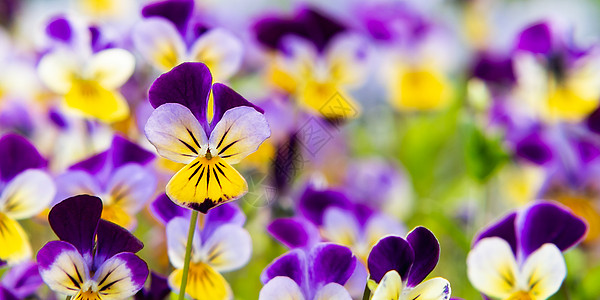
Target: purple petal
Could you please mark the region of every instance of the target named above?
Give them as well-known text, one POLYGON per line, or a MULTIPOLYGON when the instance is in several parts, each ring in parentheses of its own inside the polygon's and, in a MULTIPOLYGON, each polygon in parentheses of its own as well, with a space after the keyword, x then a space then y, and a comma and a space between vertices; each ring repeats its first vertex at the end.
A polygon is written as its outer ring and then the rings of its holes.
POLYGON ((432 272, 439 260, 440 250, 439 242, 431 231, 424 227, 419 226, 410 232, 406 238, 414 252, 414 262, 410 270, 407 280, 407 286, 413 287, 419 284, 432 272))
POLYGON ((174 203, 169 199, 167 195, 163 193, 156 198, 150 205, 150 209, 154 216, 158 218, 163 224, 167 224, 171 220, 176 217, 180 217, 189 218, 190 210, 184 208, 174 203))
POLYGON ((541 165, 551 160, 553 157, 552 149, 550 147, 543 139, 540 135, 536 133, 532 133, 519 141, 516 146, 516 154, 520 157, 539 165, 541 165))
POLYGON ((233 224, 242 227, 246 220, 246 218, 244 214, 238 206, 232 203, 226 203, 212 209, 206 214, 204 227, 201 233, 201 240, 205 241, 212 235, 214 231, 220 227, 225 224, 233 224))
POLYGON ((306 32, 306 38, 312 41, 319 50, 323 50, 334 36, 346 30, 344 25, 331 17, 320 11, 310 8, 302 9, 295 19, 302 25, 306 32))
POLYGON ((545 22, 541 22, 530 26, 522 31, 519 35, 517 40, 516 49, 521 50, 528 51, 532 53, 539 54, 550 54, 552 47, 552 38, 550 29, 549 25, 545 22))
POLYGON ((370 278, 378 283, 389 270, 396 270, 404 281, 405 280, 412 265, 415 258, 415 254, 409 243, 399 236, 389 236, 382 239, 372 248, 367 261, 370 278))
POLYGON ((166 19, 173 23, 180 33, 184 36, 187 28, 188 22, 194 10, 194 0, 167 0, 152 3, 142 8, 142 15, 144 18, 157 17, 161 17, 166 19))
POLYGON ((600 106, 599 108, 589 115, 586 121, 586 123, 589 129, 593 132, 597 134, 600 134, 600 106))
POLYGON ((281 218, 273 221, 267 228, 268 232, 276 239, 291 249, 297 248, 310 247, 320 240, 319 232, 317 228, 311 223, 299 218, 281 218))
POLYGON ((318 191, 309 186, 300 198, 298 206, 303 216, 318 226, 322 225, 323 221, 323 216, 326 209, 333 206, 337 207, 351 209, 351 204, 347 197, 341 192, 330 190, 318 191))
POLYGON ((212 88, 214 99, 214 116, 211 122, 213 126, 217 124, 221 119, 226 111, 232 108, 242 106, 246 106, 251 107, 261 113, 264 113, 264 110, 257 106, 251 103, 232 89, 221 83, 215 83, 212 88))
POLYGON ((19 299, 23 299, 37 291, 40 286, 44 284, 44 283, 39 273, 37 264, 30 262, 26 262, 12 267, 3 277, 2 282, 2 286, 10 291, 15 296, 19 299))
POLYGON ((21 297, 17 297, 10 291, 2 286, 0 286, 0 300, 17 300, 22 299, 21 297))
POLYGON ((39 153, 33 145, 25 138, 19 135, 13 134, 8 134, 0 138, 0 181, 8 182, 18 174, 27 169, 34 168, 42 168, 46 166, 46 161, 39 153))
POLYGON ((149 270, 146 262, 134 254, 127 252, 117 254, 105 261, 95 273, 93 280, 97 282, 100 290, 116 299, 124 299, 132 296, 144 287, 145 282, 149 274, 149 270))
POLYGON ((474 76, 488 82, 500 84, 510 84, 514 83, 516 79, 513 67, 513 62, 511 57, 499 57, 486 53, 482 53, 477 59, 472 72, 474 76))
POLYGON ((340 245, 328 243, 316 245, 311 251, 309 260, 311 265, 310 270, 311 288, 321 287, 329 283, 337 283, 343 286, 354 272, 357 261, 351 250, 348 248, 340 245))
POLYGON ((67 43, 71 41, 72 35, 72 29, 70 24, 68 20, 63 16, 59 16, 54 18, 50 21, 46 27, 46 34, 52 38, 62 42, 66 42, 67 43))
POLYGON ((113 168, 114 169, 129 163, 134 163, 144 165, 153 160, 155 156, 152 152, 148 151, 136 144, 119 135, 114 135, 111 146, 111 152, 113 168))
POLYGON ((573 246, 582 240, 587 231, 587 224, 581 219, 573 214, 565 208, 559 206, 551 202, 538 202, 520 214, 516 222, 524 255, 527 256, 546 243, 554 243, 562 252, 573 246))
POLYGON ((515 222, 518 213, 511 213, 506 216, 483 231, 476 236, 474 244, 475 244, 480 240, 484 238, 493 237, 498 237, 503 239, 508 242, 512 250, 515 255, 517 254, 517 242, 515 222))
POLYGON ((94 243, 94 238, 96 230, 102 211, 102 201, 98 197, 87 195, 80 195, 68 198, 57 204, 51 209, 48 218, 50 224, 52 229, 61 240, 69 243, 76 247, 79 252, 84 256, 91 253, 94 243))
POLYGON ((160 77, 156 79, 150 88, 149 93, 149 98, 150 102, 154 108, 166 103, 178 103, 187 107, 194 115, 203 127, 208 132, 207 112, 208 98, 212 83, 212 76, 207 66, 202 63, 185 62, 175 67, 170 71, 161 75, 160 77))
POLYGON ((98 224, 96 236, 97 236, 96 247, 96 252, 93 265, 95 270, 108 259, 118 253, 127 252, 135 253, 139 251, 144 247, 143 243, 126 229, 109 221, 104 220, 100 220, 98 224))
POLYGON ((270 280, 278 276, 283 276, 291 278, 293 280, 300 286, 304 283, 306 272, 306 255, 301 249, 295 249, 279 257, 266 267, 261 275, 261 280, 265 285, 270 280))
POLYGON ((107 150, 90 157, 69 167, 70 170, 80 170, 85 171, 91 175, 95 175, 101 173, 107 164, 106 164, 109 157, 109 151, 107 150))
POLYGON ((134 300, 162 300, 166 299, 169 294, 171 290, 168 284, 167 278, 152 271, 150 275, 151 275, 150 284, 150 288, 141 290, 135 295, 134 300))

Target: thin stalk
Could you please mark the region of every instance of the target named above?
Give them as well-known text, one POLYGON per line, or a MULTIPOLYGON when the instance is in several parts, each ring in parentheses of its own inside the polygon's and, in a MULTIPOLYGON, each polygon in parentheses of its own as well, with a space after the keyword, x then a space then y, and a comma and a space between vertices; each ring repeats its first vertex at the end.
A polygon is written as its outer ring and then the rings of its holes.
POLYGON ((188 275, 190 262, 191 258, 191 253, 194 235, 196 225, 198 216, 198 211, 194 210, 193 209, 190 222, 187 242, 183 269, 182 280, 180 288, 179 297, 178 299, 181 300, 185 299, 185 291, 187 284, 188 275))
POLYGON ((365 286, 365 288, 363 294, 362 300, 369 300, 371 295, 370 288, 369 290, 368 284, 368 280, 367 283, 365 286))
POLYGON ((70 300, 72 297, 73 296, 68 296, 67 295, 66 300, 70 300))

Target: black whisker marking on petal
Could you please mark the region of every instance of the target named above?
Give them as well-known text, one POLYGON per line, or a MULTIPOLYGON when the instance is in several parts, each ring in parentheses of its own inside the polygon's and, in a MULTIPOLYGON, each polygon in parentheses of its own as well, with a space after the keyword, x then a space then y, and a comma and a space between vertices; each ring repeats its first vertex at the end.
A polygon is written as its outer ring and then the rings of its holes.
POLYGON ((196 184, 195 182, 195 187, 197 187, 202 177, 203 177, 204 171, 205 169, 203 165, 201 171, 201 172, 198 178, 196 184))
POLYGON ((226 151, 228 149, 235 144, 241 140, 236 140, 232 142, 226 146, 221 149, 218 154, 219 155, 226 151))
POLYGON ((125 278, 122 278, 118 279, 114 281, 107 284, 100 289, 99 292, 102 292, 108 289, 110 289, 110 287, 111 287, 115 284, 123 280, 125 278))
POLYGON ((218 149, 221 145, 228 133, 231 128, 231 125, 225 132, 221 138, 216 148, 218 149))
POLYGON ((194 142, 199 149, 201 149, 202 148, 198 142, 196 138, 190 130, 191 129, 186 128, 187 131, 194 142))
POLYGON ((198 172, 202 166, 198 166, 190 176, 189 175, 188 181, 192 179, 198 172))
POLYGON ((59 267, 68 277, 73 284, 74 285, 79 289, 81 289, 81 287, 78 281, 66 271, 63 269, 59 267))
POLYGON ((194 162, 192 165, 190 165, 188 169, 192 169, 194 167, 198 164, 199 164, 199 161, 194 162))
POLYGON ((115 269, 111 269, 113 270, 110 270, 98 284, 100 286, 104 283, 107 278, 108 280, 108 278, 112 273, 115 269))
POLYGON ((73 266, 76 272, 79 282, 83 283, 83 280, 81 275, 76 265, 75 264, 74 262, 73 265, 73 266))
POLYGON ((213 173, 215 176, 215 178, 218 184, 222 191, 222 188, 219 177, 218 176, 215 169, 212 169, 213 173))
POLYGON ((207 182, 206 187, 208 191, 210 180, 210 166, 207 166, 207 182))
POLYGON ((224 177, 229 181, 231 182, 231 180, 227 177, 222 169, 217 165, 215 165, 215 167, 223 176, 224 177))
POLYGON ((180 139, 177 139, 182 143, 191 151, 195 154, 198 155, 198 153, 196 149, 184 141, 180 139))

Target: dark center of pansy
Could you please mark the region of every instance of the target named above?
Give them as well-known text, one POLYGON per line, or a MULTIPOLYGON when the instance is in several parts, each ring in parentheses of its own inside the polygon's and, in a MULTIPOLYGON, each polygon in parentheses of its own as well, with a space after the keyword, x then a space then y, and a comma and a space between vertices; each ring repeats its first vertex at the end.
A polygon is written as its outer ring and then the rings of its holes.
POLYGON ((211 148, 207 149, 207 151, 205 155, 205 157, 207 160, 211 160, 213 157, 211 153, 210 149, 211 148))

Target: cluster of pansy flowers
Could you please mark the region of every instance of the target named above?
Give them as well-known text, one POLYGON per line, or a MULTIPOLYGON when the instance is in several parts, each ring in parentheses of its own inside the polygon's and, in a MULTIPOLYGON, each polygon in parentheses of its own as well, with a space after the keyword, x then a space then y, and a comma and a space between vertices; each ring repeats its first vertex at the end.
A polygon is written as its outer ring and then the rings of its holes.
MULTIPOLYGON (((600 79, 597 44, 582 43, 568 27, 550 17, 517 24, 504 48, 486 40, 488 8, 479 0, 458 4, 462 23, 450 26, 427 5, 391 1, 371 2, 351 1, 338 10, 324 4, 301 4, 282 12, 279 4, 203 3, 194 0, 108 1, 85 0, 59 4, 46 12, 41 3, 0 0, 0 141, 0 299, 260 299, 381 299, 444 300, 481 294, 485 299, 547 299, 583 280, 567 266, 578 254, 595 263, 600 232, 600 186, 600 79), (477 157, 458 160, 449 137, 451 128, 460 133, 467 126, 466 155, 477 157), (458 196, 471 179, 490 191, 480 203, 472 204, 473 193, 458 196), (458 178, 466 168, 470 179, 451 178, 442 168, 449 165, 458 178), (512 211, 489 227, 479 228, 505 211, 512 211), (462 198, 449 206, 447 198, 462 198), (437 192, 450 185, 448 195, 437 192)), ((593 274, 593 265, 578 268, 593 274)))

